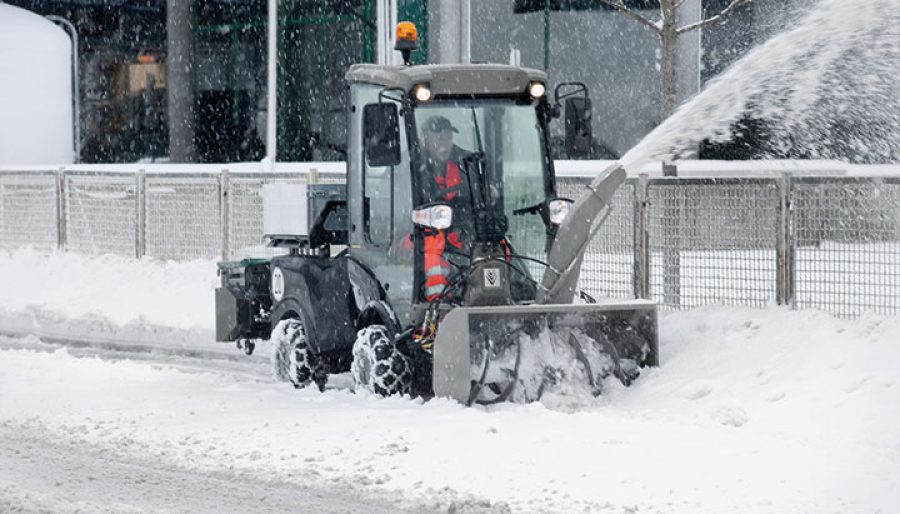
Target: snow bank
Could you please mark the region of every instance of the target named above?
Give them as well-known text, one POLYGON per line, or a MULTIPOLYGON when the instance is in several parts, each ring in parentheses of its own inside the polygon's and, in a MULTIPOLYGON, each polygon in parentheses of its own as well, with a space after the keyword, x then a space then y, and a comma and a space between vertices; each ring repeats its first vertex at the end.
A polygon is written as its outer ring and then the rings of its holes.
POLYGON ((108 323, 119 326, 131 324, 152 324, 181 329, 214 329, 215 318, 214 293, 218 280, 214 261, 164 262, 147 259, 141 261, 110 255, 92 257, 71 253, 43 253, 28 249, 7 252, 0 250, 0 283, 4 284, 0 299, 0 310, 11 314, 29 311, 54 314, 60 322, 86 317, 95 323, 108 323))
MULTIPOLYGON (((338 389, 296 391, 282 384, 238 380, 229 373, 186 371, 135 361, 120 362, 22 350, 0 350, 0 420, 25 429, 39 425, 73 441, 100 445, 133 457, 169 461, 204 470, 227 469, 325 488, 348 487, 398 495, 406 504, 516 512, 824 512, 890 512, 900 501, 895 485, 900 469, 900 392, 896 362, 900 361, 900 318, 867 316, 851 322, 812 311, 712 307, 660 316, 661 368, 646 371, 630 389, 611 383, 601 399, 467 409, 446 400, 381 399, 338 389)), ((15 286, 0 293, 0 306, 8 315, 34 305, 63 317, 93 316, 124 323, 142 319, 178 327, 212 327, 213 263, 167 263, 20 251, 0 255, 0 280, 15 286)))

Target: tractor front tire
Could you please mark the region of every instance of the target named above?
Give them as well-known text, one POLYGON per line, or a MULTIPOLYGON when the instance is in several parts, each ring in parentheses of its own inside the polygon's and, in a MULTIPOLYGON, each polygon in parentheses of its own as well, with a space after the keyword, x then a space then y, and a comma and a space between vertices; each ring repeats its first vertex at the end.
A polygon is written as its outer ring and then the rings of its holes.
POLYGON ((359 331, 353 349, 353 358, 351 369, 355 391, 366 391, 383 396, 390 396, 396 394, 409 394, 412 382, 412 366, 409 358, 397 349, 385 326, 381 325, 372 325, 359 331))
POLYGON ((276 378, 281 381, 288 381, 296 388, 303 388, 314 381, 321 391, 327 381, 327 374, 322 368, 316 355, 307 343, 305 331, 301 321, 294 318, 281 320, 273 331, 271 339, 272 347, 272 355, 276 378))

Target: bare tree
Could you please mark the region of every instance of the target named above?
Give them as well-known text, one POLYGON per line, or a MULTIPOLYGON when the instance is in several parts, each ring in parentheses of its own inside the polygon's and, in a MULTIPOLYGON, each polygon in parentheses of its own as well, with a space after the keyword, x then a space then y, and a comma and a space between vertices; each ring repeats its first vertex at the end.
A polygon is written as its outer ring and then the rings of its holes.
POLYGON ((624 4, 623 0, 599 0, 603 3, 615 9, 640 23, 658 35, 661 45, 660 82, 662 119, 666 118, 672 114, 677 106, 676 63, 676 44, 679 36, 692 31, 712 27, 721 23, 739 7, 752 2, 754 0, 734 0, 724 9, 712 17, 678 27, 678 10, 686 0, 660 0, 660 14, 659 19, 655 21, 648 18, 624 4))

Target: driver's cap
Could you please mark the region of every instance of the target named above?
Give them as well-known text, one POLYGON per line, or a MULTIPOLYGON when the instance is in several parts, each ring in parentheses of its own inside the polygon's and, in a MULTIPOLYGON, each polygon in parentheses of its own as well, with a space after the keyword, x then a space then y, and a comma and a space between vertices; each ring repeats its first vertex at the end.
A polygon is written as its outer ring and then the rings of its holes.
POLYGON ((459 133, 458 129, 453 126, 449 119, 443 116, 438 115, 430 118, 426 121, 425 126, 426 130, 434 132, 438 132, 450 130, 455 133, 459 133))

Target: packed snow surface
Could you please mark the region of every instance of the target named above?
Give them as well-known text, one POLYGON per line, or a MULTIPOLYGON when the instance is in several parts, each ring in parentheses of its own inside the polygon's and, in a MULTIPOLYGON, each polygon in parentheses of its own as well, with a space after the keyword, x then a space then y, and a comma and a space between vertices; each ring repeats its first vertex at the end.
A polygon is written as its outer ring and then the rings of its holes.
MULTIPOLYGON (((350 392, 342 376, 324 394, 313 389, 295 390, 263 373, 254 378, 239 377, 211 361, 208 368, 109 357, 44 345, 35 338, 0 338, 0 425, 28 437, 48 437, 127 460, 147 460, 205 473, 221 470, 247 477, 391 497, 401 506, 471 512, 888 512, 900 503, 900 416, 894 407, 900 402, 897 363, 900 358, 900 318, 868 315, 856 320, 840 320, 819 312, 768 308, 710 307, 660 315, 660 368, 646 371, 630 389, 610 382, 603 398, 570 400, 558 397, 542 404, 466 408, 444 399, 379 398, 350 392)), ((41 283, 43 292, 5 288, 0 300, 5 320, 13 313, 55 312, 39 318, 63 322, 87 315, 108 320, 103 331, 146 318, 162 326, 170 315, 173 327, 212 329, 213 263, 164 263, 19 251, 0 254, 0 280, 38 280, 37 274, 68 270, 41 283), (129 290, 114 302, 101 297, 118 288, 129 290)), ((0 506, 54 494, 4 476, 0 489, 0 506)))
POLYGON ((0 294, 0 311, 20 311, 25 309, 59 313, 67 319, 91 317, 103 318, 116 325, 126 325, 132 323, 147 323, 185 329, 214 328, 215 310, 211 294, 219 283, 214 261, 170 262, 138 261, 111 255, 92 257, 71 253, 43 253, 28 249, 9 252, 0 251, 0 266, 5 294, 0 294))

